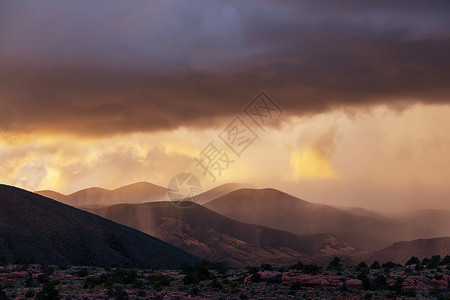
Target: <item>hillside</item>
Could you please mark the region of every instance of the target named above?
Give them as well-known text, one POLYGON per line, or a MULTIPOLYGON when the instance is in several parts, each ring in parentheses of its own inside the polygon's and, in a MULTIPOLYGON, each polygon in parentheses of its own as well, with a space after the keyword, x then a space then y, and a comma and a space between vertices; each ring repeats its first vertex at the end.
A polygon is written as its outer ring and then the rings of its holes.
POLYGON ((335 207, 308 202, 274 189, 241 189, 225 195, 205 204, 206 207, 220 214, 239 221, 284 230, 299 235, 323 233, 329 233, 337 236, 359 250, 378 250, 388 246, 400 240, 410 240, 433 235, 433 231, 380 216, 335 207))
POLYGON ((296 263, 300 258, 306 258, 310 256, 329 256, 352 252, 351 247, 328 234, 321 234, 305 236, 298 236, 294 234, 261 226, 242 223, 220 215, 202 206, 195 204, 188 208, 175 206, 168 202, 156 202, 135 205, 125 204, 89 210, 99 215, 150 234, 203 258, 214 261, 225 261, 235 266, 258 265, 262 263, 270 263, 276 265, 296 263))
POLYGON ((20 261, 30 261, 43 264, 67 264, 94 265, 130 263, 132 265, 153 268, 174 268, 184 263, 192 263, 198 260, 196 257, 165 242, 136 230, 113 222, 84 211, 68 206, 47 198, 12 186, 0 185, 0 256, 5 256, 9 262, 20 261))
POLYGON ((95 187, 81 190, 69 195, 65 195, 52 191, 37 191, 36 193, 55 200, 75 207, 94 206, 107 206, 122 203, 142 203, 154 201, 162 201, 167 200, 167 189, 150 183, 140 182, 111 190, 95 187))
POLYGON ((439 255, 443 257, 450 254, 450 237, 440 237, 442 238, 422 239, 398 242, 384 249, 374 252, 371 257, 371 260, 377 260, 382 262, 387 261, 392 261, 404 264, 414 255, 420 259, 432 257, 434 255, 439 255))

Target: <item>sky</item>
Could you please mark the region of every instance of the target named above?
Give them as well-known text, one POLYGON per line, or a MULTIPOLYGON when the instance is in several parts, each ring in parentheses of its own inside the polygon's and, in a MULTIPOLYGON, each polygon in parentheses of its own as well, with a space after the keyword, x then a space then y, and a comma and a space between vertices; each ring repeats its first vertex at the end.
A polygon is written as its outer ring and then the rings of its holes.
POLYGON ((0 182, 32 190, 50 189, 67 194, 87 187, 98 186, 110 189, 145 180, 165 187, 174 175, 184 172, 196 174, 205 189, 229 182, 246 182, 258 187, 274 187, 309 201, 342 206, 355 206, 387 211, 421 208, 450 209, 450 3, 446 1, 392 1, 388 2, 334 1, 128 1, 0 1, 0 182))

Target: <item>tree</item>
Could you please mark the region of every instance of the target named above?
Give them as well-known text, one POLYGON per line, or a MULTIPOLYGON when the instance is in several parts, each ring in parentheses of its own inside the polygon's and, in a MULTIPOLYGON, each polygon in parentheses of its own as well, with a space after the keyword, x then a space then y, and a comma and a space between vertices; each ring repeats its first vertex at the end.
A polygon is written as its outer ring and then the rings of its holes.
POLYGON ((328 268, 329 269, 338 270, 342 270, 343 268, 342 264, 341 263, 340 264, 341 260, 338 256, 334 257, 332 261, 329 263, 328 268))
POLYGON ((45 283, 43 286, 42 290, 38 293, 37 292, 35 300, 54 300, 59 299, 59 292, 55 287, 55 283, 53 282, 49 282, 51 283, 45 283))
POLYGON ((374 261, 370 267, 370 269, 381 269, 381 267, 378 261, 374 261))
POLYGON ((407 266, 412 265, 416 265, 420 263, 420 261, 417 257, 413 256, 404 264, 407 266))
POLYGON ((6 294, 1 287, 0 285, 0 300, 8 300, 8 298, 6 294))
POLYGON ((362 281, 363 287, 364 290, 368 290, 372 289, 372 287, 371 282, 369 278, 365 272, 360 272, 359 276, 358 274, 358 279, 362 281))
POLYGON ((369 271, 369 267, 366 262, 362 262, 358 264, 355 268, 355 270, 361 272, 366 272, 364 273, 369 274, 370 270, 369 271))

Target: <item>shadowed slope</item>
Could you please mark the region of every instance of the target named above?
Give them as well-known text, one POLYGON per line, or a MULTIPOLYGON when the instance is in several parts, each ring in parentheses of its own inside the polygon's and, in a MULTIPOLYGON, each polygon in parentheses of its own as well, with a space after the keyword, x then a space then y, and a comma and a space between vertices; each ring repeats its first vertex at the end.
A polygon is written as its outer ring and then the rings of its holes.
POLYGON ((128 227, 110 221, 89 213, 57 202, 36 194, 10 186, 0 185, 0 256, 4 256, 11 262, 18 260, 27 261, 31 260, 37 263, 50 264, 57 264, 64 263, 69 264, 96 265, 118 263, 128 263, 132 265, 153 268, 174 268, 184 263, 191 263, 198 260, 195 256, 155 238, 128 227))
POLYGON ((377 260, 381 262, 392 261, 403 264, 407 262, 412 256, 416 256, 420 259, 426 258, 430 258, 434 255, 439 255, 444 258, 446 255, 450 255, 450 237, 441 237, 443 238, 421 239, 410 241, 406 241, 398 242, 386 248, 379 251, 374 252, 371 258, 373 260, 377 260))
POLYGON ((260 226, 242 223, 220 215, 202 206, 194 204, 188 208, 180 208, 169 202, 155 202, 135 205, 126 204, 89 210, 112 220, 137 229, 162 239, 203 258, 215 261, 226 261, 235 266, 256 265, 263 263, 270 263, 277 265, 296 262, 301 258, 313 255, 327 256, 351 252, 352 250, 348 245, 328 234, 322 234, 306 236, 298 236, 287 232, 260 226))

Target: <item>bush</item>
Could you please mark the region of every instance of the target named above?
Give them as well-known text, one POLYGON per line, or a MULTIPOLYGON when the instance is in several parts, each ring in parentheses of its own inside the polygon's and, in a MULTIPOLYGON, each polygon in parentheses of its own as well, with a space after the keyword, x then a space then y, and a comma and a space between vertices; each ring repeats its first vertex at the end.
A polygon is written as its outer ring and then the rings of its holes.
POLYGON ((272 271, 272 265, 270 264, 262 264, 261 267, 261 271, 272 271))
POLYGON ((190 285, 197 284, 198 282, 197 278, 195 276, 194 277, 192 273, 188 273, 183 279, 183 283, 186 285, 190 285))
POLYGON ((0 286, 0 300, 8 300, 8 298, 6 294, 0 286))
POLYGON ((384 290, 388 288, 386 277, 383 275, 379 275, 374 279, 372 283, 373 287, 377 290, 384 290))
POLYGON ((221 289, 223 288, 222 284, 216 280, 214 280, 210 283, 210 287, 214 288, 221 289))
POLYGON ((151 282, 155 284, 158 284, 162 286, 169 286, 171 282, 171 278, 163 275, 162 274, 159 274, 155 275, 150 275, 147 279, 151 282))
POLYGON ((6 266, 8 262, 6 257, 4 256, 0 256, 0 266, 6 266))
POLYGON ((123 283, 125 284, 129 284, 133 283, 134 279, 135 281, 137 277, 137 272, 134 270, 128 270, 123 278, 123 283))
POLYGON ((391 290, 395 291, 397 295, 402 295, 404 291, 403 290, 403 285, 404 279, 400 277, 398 277, 395 279, 395 283, 392 287, 391 290))
POLYGON ((25 295, 26 298, 32 298, 36 295, 35 294, 32 290, 30 290, 26 292, 25 295))
POLYGON ((297 282, 293 282, 290 288, 290 290, 296 291, 301 289, 301 284, 298 280, 297 282))
POLYGON ((251 278, 251 281, 254 283, 258 283, 260 281, 261 277, 262 276, 258 273, 254 273, 251 278))
POLYGON ((197 287, 193 287, 191 290, 191 294, 194 295, 198 295, 200 291, 199 290, 197 287))
POLYGON ((55 283, 53 282, 49 283, 44 284, 42 290, 38 293, 36 295, 35 299, 38 300, 54 300, 59 299, 59 292, 55 287, 55 283))
POLYGON ((205 280, 212 279, 212 275, 207 268, 208 267, 202 267, 197 270, 197 277, 199 281, 203 281, 205 280))
POLYGON ((88 274, 88 270, 85 268, 83 268, 79 270, 78 273, 78 277, 86 277, 88 274))
POLYGON ((363 286, 363 290, 371 290, 372 288, 371 282, 369 278, 365 272, 361 272, 358 276, 358 279, 362 281, 363 286))
POLYGON ((139 290, 138 293, 138 297, 146 297, 147 295, 145 291, 143 290, 139 290))

